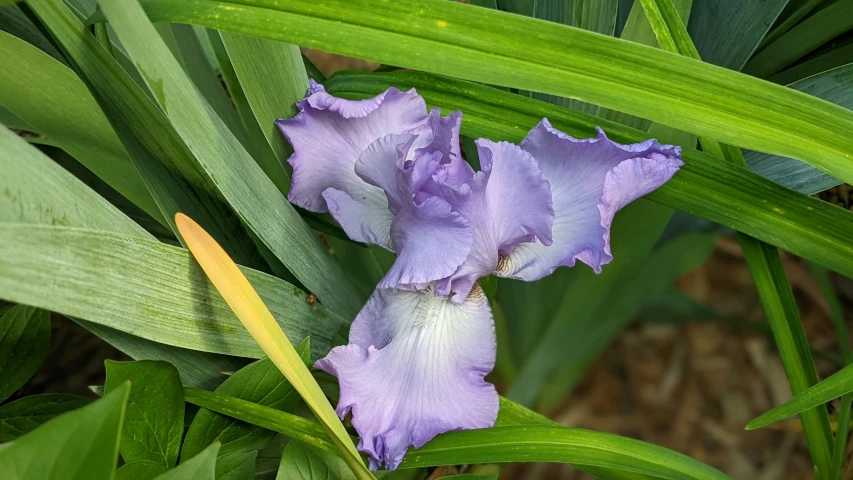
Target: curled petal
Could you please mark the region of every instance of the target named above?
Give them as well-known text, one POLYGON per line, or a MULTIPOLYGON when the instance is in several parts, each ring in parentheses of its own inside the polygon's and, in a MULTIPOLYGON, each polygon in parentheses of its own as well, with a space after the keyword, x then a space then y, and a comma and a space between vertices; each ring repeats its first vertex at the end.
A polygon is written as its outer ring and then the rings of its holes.
POLYGON ((336 409, 341 418, 352 412, 352 423, 361 438, 358 448, 370 456, 370 466, 374 469, 384 465, 393 470, 399 465, 409 446, 420 447, 438 434, 453 430, 493 427, 498 412, 499 400, 496 389, 483 378, 493 369, 496 351, 494 325, 487 301, 479 290, 461 304, 455 304, 446 297, 436 297, 430 289, 418 291, 386 290, 378 289, 353 324, 348 345, 334 348, 327 357, 318 361, 315 366, 339 378, 341 395, 336 409))
POLYGON ((355 199, 361 198, 366 190, 378 188, 363 182, 355 173, 354 166, 362 152, 374 141, 390 134, 408 133, 427 123, 427 114, 424 100, 413 90, 404 93, 392 88, 369 100, 353 101, 341 99, 328 95, 320 84, 312 84, 308 97, 297 104, 301 112, 293 119, 280 119, 276 123, 294 149, 294 153, 288 160, 293 167, 292 186, 287 199, 299 206, 315 212, 326 212, 328 208, 322 193, 329 188, 334 188, 348 194, 355 199))
POLYGON ((466 219, 458 213, 451 211, 451 205, 439 197, 431 197, 419 205, 411 205, 398 213, 391 227, 391 237, 393 248, 397 255, 394 263, 386 275, 379 283, 378 288, 394 288, 419 289, 434 281, 450 275, 465 261, 471 249, 473 237, 472 228, 466 219))
POLYGON ((387 201, 380 189, 364 190, 360 198, 355 199, 347 192, 333 188, 327 188, 323 193, 323 197, 333 218, 339 223, 349 238, 359 242, 375 244, 393 251, 393 247, 390 235, 390 229, 395 216, 388 210, 387 201))
POLYGON ((489 275, 498 267, 499 256, 511 252, 522 242, 538 241, 546 245, 551 244, 551 229, 555 214, 552 206, 550 186, 533 157, 516 145, 506 142, 492 142, 481 138, 477 143, 482 169, 473 178, 470 187, 450 189, 450 201, 474 227, 474 239, 470 254, 463 264, 449 277, 438 283, 437 290, 440 294, 448 294, 452 292, 454 301, 459 302, 464 300, 478 278, 489 275))
POLYGON ((401 134, 392 134, 380 138, 371 143, 359 157, 355 165, 355 173, 365 182, 382 190, 387 198, 387 205, 391 212, 396 215, 403 208, 412 203, 412 195, 401 170, 398 166, 406 161, 413 143, 418 139, 419 135, 401 134))
POLYGON ((520 244, 508 255, 502 258, 497 274, 527 280, 536 280, 551 273, 560 266, 573 266, 578 259, 600 273, 602 265, 609 263, 612 259, 610 248, 610 229, 615 213, 630 202, 658 188, 671 178, 682 165, 680 146, 660 145, 655 139, 629 145, 622 145, 609 140, 600 128, 597 139, 576 139, 552 127, 547 119, 543 119, 528 135, 520 146, 533 155, 550 184, 555 215, 553 227, 553 243, 550 247, 539 242, 520 244))

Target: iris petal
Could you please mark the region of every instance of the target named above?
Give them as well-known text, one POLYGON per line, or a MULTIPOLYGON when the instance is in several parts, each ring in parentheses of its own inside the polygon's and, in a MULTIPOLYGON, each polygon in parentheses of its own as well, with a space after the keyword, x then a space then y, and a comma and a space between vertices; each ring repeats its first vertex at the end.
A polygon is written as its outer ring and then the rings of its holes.
POLYGON ((493 368, 495 359, 495 336, 492 316, 482 291, 477 290, 463 304, 455 304, 446 297, 435 297, 431 289, 416 291, 388 290, 378 289, 352 325, 349 345, 334 348, 327 357, 318 361, 315 366, 339 378, 341 394, 336 410, 342 418, 352 411, 352 423, 361 438, 358 449, 369 454, 371 468, 376 469, 383 464, 393 470, 398 466, 409 446, 420 447, 438 434, 453 430, 492 427, 496 419, 499 406, 497 391, 483 379, 493 368))
POLYGON ((544 277, 560 266, 573 266, 578 259, 599 273, 602 266, 612 260, 610 248, 610 229, 615 213, 632 201, 658 188, 671 178, 683 164, 680 158, 680 146, 660 145, 655 139, 631 145, 622 145, 609 140, 600 128, 598 137, 591 139, 576 139, 552 127, 545 118, 528 135, 520 146, 534 156, 550 185, 555 215, 553 227, 553 245, 547 246, 540 242, 519 244, 511 253, 502 259, 497 274, 531 281, 544 277))
POLYGON ((346 193, 354 199, 359 199, 378 187, 367 184, 356 175, 354 165, 363 151, 374 141, 387 135, 408 133, 426 124, 428 117, 424 100, 413 90, 404 93, 392 88, 371 99, 358 101, 340 99, 327 94, 321 85, 312 83, 308 97, 297 104, 301 112, 294 118, 277 120, 277 124, 296 152, 288 159, 293 168, 292 187, 287 198, 290 202, 309 210, 317 212, 327 212, 328 208, 322 193, 331 187, 346 193))
POLYGON ((391 240, 397 255, 394 263, 386 275, 379 283, 378 288, 395 288, 416 289, 423 288, 431 282, 451 275, 467 258, 472 246, 473 234, 471 226, 463 216, 451 210, 451 204, 438 197, 430 197, 419 205, 410 205, 398 214, 391 226, 391 240))
POLYGON ((554 220, 554 212, 551 201, 551 190, 535 159, 519 147, 507 142, 492 142, 481 138, 477 143, 482 170, 476 174, 470 184, 448 189, 447 195, 453 205, 471 224, 474 230, 473 246, 467 259, 451 276, 440 281, 437 286, 438 293, 445 295, 452 293, 454 301, 461 302, 466 298, 477 279, 492 274, 498 265, 499 255, 509 253, 520 243, 538 240, 546 245, 551 243, 551 226, 554 220))

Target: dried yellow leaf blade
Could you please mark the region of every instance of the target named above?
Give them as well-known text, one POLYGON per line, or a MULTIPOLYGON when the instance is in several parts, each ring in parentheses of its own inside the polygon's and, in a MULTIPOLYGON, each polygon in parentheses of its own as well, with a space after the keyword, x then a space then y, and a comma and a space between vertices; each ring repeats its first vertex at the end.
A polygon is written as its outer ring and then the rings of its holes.
POLYGON ((374 479, 365 467, 348 434, 320 388, 276 321, 248 280, 218 243, 197 223, 185 215, 178 213, 175 218, 176 225, 188 248, 223 298, 265 353, 291 383, 327 430, 350 467, 360 479, 374 479))

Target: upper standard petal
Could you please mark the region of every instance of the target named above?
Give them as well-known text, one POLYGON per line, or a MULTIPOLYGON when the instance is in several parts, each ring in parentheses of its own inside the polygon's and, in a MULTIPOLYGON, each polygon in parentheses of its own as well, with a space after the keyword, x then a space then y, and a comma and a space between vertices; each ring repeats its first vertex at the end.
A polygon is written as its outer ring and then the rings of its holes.
POLYGON ((288 161, 293 167, 292 186, 287 199, 299 206, 315 212, 327 212, 327 206, 322 194, 327 188, 334 188, 357 198, 367 188, 377 188, 366 184, 355 173, 354 166, 359 157, 369 145, 378 139, 391 134, 405 134, 425 125, 428 118, 425 102, 415 91, 401 92, 392 88, 371 99, 356 101, 340 99, 327 94, 320 85, 314 84, 306 99, 298 103, 300 111, 295 118, 277 120, 278 126, 295 150, 288 161))

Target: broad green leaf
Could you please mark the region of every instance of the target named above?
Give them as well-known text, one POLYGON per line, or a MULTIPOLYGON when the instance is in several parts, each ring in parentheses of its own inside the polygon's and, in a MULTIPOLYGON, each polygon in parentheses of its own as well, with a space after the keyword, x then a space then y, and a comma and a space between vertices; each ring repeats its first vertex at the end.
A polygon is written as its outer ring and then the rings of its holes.
MULTIPOLYGON (((184 348, 238 356, 259 358, 262 351, 222 299, 186 250, 157 242, 104 232, 65 228, 8 224, 0 225, 0 298, 36 306, 93 322, 153 341, 184 348)), ((305 293, 284 281, 263 273, 244 268, 244 272, 261 293, 281 326, 294 341, 301 341, 310 334, 314 358, 326 354, 342 320, 323 306, 310 304, 305 293)))
POLYGON ((88 398, 66 394, 38 394, 24 397, 4 405, 0 406, 0 443, 11 441, 35 429, 44 423, 61 414, 83 407, 92 401, 88 398))
POLYGON ((17 305, 4 313, 0 318, 0 402, 6 399, 27 382, 40 367, 42 363, 47 356, 50 344, 51 330, 50 316, 49 312, 25 305, 17 305))
POLYGON ((173 468, 177 460, 184 428, 184 408, 183 389, 176 368, 165 362, 149 361, 119 362, 109 360, 105 361, 106 373, 105 391, 109 392, 126 382, 132 385, 126 413, 126 424, 121 437, 120 451, 123 459, 128 463, 143 460, 153 461, 165 469, 173 468))
POLYGON ((189 23, 306 45, 331 52, 475 81, 573 98, 645 118, 695 134, 718 139, 732 145, 803 160, 843 180, 853 183, 853 138, 843 132, 853 131, 853 113, 815 98, 735 72, 654 49, 573 28, 443 0, 400 0, 385 4, 379 17, 374 0, 335 0, 319 4, 310 0, 254 0, 250 5, 219 0, 143 0, 152 21, 189 23))
POLYGON ((125 408, 130 386, 125 384, 89 405, 59 416, 43 424, 31 432, 0 448, 0 467, 4 480, 30 479, 49 480, 112 480, 118 455, 119 438, 122 427, 125 408))
POLYGON ((166 469, 156 462, 145 460, 139 460, 133 462, 127 463, 116 470, 115 480, 149 480, 165 473, 166 469))
POLYGON ((758 46, 789 0, 769 0, 707 1, 699 0, 694 2, 689 23, 685 21, 689 32, 703 61, 733 70, 741 70, 758 46))
POLYGON ((99 230, 111 231, 153 239, 151 235, 69 173, 24 140, 7 129, 0 127, 0 168, 4 172, 0 179, 0 191, 5 192, 0 197, 0 220, 7 222, 17 222, 75 226, 99 230))
MULTIPOLYGON (((796 394, 815 384, 818 380, 810 350, 791 288, 787 280, 779 253, 776 248, 738 231, 738 239, 770 325, 792 392, 796 394)), ((696 59, 700 58, 686 30, 670 0, 641 0, 645 12, 661 43, 662 48, 696 59)), ((831 433, 826 409, 822 407, 803 413, 801 420, 811 456, 816 468, 816 476, 821 479, 831 471, 831 433)), ((703 149, 712 152, 720 158, 739 166, 746 167, 746 163, 740 149, 721 144, 714 139, 700 138, 703 149)))
POLYGON ((193 215, 218 237, 240 263, 255 268, 264 268, 264 263, 238 218, 218 196, 213 182, 199 170, 192 153, 183 142, 162 112, 140 88, 135 81, 97 41, 61 0, 31 0, 29 5, 60 43, 79 68, 91 90, 118 134, 173 230, 173 215, 181 210, 193 215))
POLYGON ((286 194, 290 185, 289 175, 284 170, 287 160, 292 150, 275 124, 276 119, 294 117, 297 112, 295 103, 304 97, 308 87, 308 79, 299 48, 295 46, 269 40, 226 32, 220 34, 250 106, 254 121, 262 131, 267 142, 274 152, 277 163, 264 169, 282 193, 286 194))
MULTIPOLYGON (((5 174, 0 177, 0 190, 8 193, 0 196, 0 220, 7 222, 16 222, 65 225, 129 235, 153 241, 153 237, 81 182, 17 136, 4 129, 0 129, 0 166, 5 174)), ((217 356, 208 353, 176 348, 153 342, 89 322, 84 322, 83 326, 136 359, 156 359, 169 361, 181 371, 182 379, 187 386, 215 388, 224 378, 219 372, 236 370, 243 364, 229 357, 217 356)), ((144 309, 141 320, 146 321, 144 309)), ((101 262, 96 258, 91 258, 92 262, 101 262)), ((109 291, 113 285, 103 287, 109 291)), ((141 263, 148 260, 140 257, 141 263)), ((45 273, 53 278, 54 274, 45 273)))
POLYGON ((218 456, 216 466, 216 479, 221 480, 254 480, 256 473, 256 462, 258 454, 257 450, 242 452, 235 452, 218 456))
POLYGON ((165 221, 135 166, 109 123, 85 85, 71 69, 35 47, 5 32, 0 32, 0 48, 4 53, 0 58, 0 104, 60 146, 108 184, 156 219, 165 221))
POLYGON ((177 467, 155 478, 155 480, 215 480, 215 474, 217 454, 220 447, 219 443, 213 443, 204 450, 192 458, 187 461, 182 463, 177 467))
MULTIPOLYGON (((797 160, 755 152, 746 152, 745 157, 750 169, 761 175, 774 180, 790 188, 806 194, 814 194, 840 184, 839 180, 817 169, 797 160)), ((789 87, 831 102, 848 109, 853 109, 853 63, 803 79, 789 85, 789 87)))
POLYGON ((217 387, 226 379, 229 372, 237 371, 247 363, 247 359, 176 347, 149 340, 95 323, 78 319, 73 320, 103 340, 109 343, 136 360, 160 360, 168 362, 178 369, 183 386, 191 387, 213 389, 217 387))
POLYGON ((179 214, 176 218, 176 223, 194 258, 198 261, 205 273, 264 352, 290 382, 327 431, 349 466, 360 480, 373 478, 363 463, 343 425, 321 389, 260 297, 245 276, 210 235, 188 217, 179 214))
POLYGON ((743 68, 743 72, 756 76, 766 78, 780 71, 835 37, 853 28, 853 0, 840 0, 827 6, 788 31, 755 55, 743 68))
POLYGON ((350 480, 356 478, 340 457, 317 448, 311 445, 294 439, 288 443, 281 458, 276 480, 302 479, 307 480, 350 480))
MULTIPOLYGON (((747 170, 689 148, 683 148, 684 165, 675 177, 645 198, 736 229, 849 276, 853 276, 853 246, 849 241, 853 236, 853 213, 792 191, 747 170), (841 229, 850 229, 847 234, 839 234, 841 229)), ((419 73, 402 72, 390 74, 355 74, 337 75, 326 84, 331 93, 349 98, 361 98, 374 95, 392 86, 404 89, 415 87, 431 107, 437 106, 450 111, 459 109, 465 112, 461 133, 471 137, 518 142, 545 116, 557 128, 579 138, 594 136, 595 125, 601 126, 612 140, 623 143, 634 143, 649 139, 649 134, 604 120, 480 85, 419 73)))
MULTIPOLYGON (((274 437, 275 433, 253 425, 242 422, 206 409, 200 409, 189 428, 180 456, 185 460, 195 455, 212 442, 217 441, 222 444, 220 455, 238 452, 256 451, 265 447, 274 437)), ((246 366, 233 374, 216 389, 216 393, 242 399, 284 411, 291 411, 300 399, 298 394, 269 359, 263 359, 246 366)), ((307 340, 296 347, 304 363, 310 364, 310 350, 307 340)))
MULTIPOLYGON (((608 434, 556 426, 551 421, 549 425, 530 425, 541 421, 539 415, 502 399, 498 424, 513 425, 526 424, 526 426, 502 426, 486 429, 459 431, 442 434, 418 449, 410 449, 399 469, 459 464, 522 462, 554 462, 569 463, 585 469, 591 466, 639 473, 667 479, 729 479, 725 475, 702 463, 670 450, 635 440, 608 434)), ((266 407, 210 392, 187 389, 185 393, 187 401, 215 409, 225 414, 292 436, 327 452, 335 453, 321 425, 307 419, 266 407)))
POLYGON ((268 176, 284 195, 288 192, 290 184, 289 176, 270 145, 253 113, 252 108, 223 41, 220 32, 213 30, 207 30, 209 41, 213 49, 222 75, 235 106, 248 139, 248 143, 244 144, 267 176, 268 176))
POLYGON ((210 109, 179 69, 177 63, 159 37, 136 0, 103 0, 99 4, 133 59, 171 123, 193 153, 200 167, 246 224, 290 271, 327 306, 346 316, 355 315, 361 306, 354 289, 347 281, 341 268, 235 137, 210 109))

